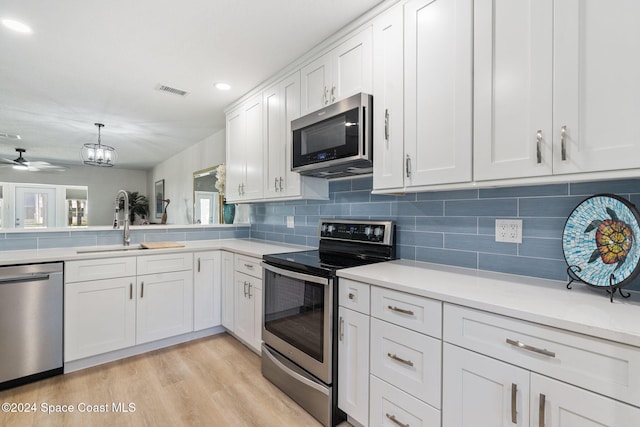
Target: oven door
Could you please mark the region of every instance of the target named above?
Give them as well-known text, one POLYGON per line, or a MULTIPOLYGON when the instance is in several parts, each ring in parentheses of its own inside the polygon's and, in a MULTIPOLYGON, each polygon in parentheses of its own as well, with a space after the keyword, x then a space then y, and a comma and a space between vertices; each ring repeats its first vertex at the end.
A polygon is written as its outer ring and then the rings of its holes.
POLYGON ((332 353, 333 279, 300 273, 263 263, 263 297, 264 301, 262 338, 267 345, 279 352, 326 384, 332 384, 332 353))

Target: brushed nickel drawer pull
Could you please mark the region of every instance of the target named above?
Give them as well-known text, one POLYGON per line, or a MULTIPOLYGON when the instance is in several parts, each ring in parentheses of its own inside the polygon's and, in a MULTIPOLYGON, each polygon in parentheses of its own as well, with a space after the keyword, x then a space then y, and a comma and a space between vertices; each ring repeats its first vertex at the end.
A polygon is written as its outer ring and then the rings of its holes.
POLYGON ((517 404, 517 385, 514 383, 512 383, 511 396, 511 421, 513 424, 517 424, 517 412, 516 408, 517 404))
POLYGON ((143 298, 144 290, 144 282, 141 282, 141 293, 140 298, 143 298))
POLYGON ((248 298, 251 299, 253 295, 252 295, 251 291, 252 287, 252 285, 249 281, 248 286, 248 298))
POLYGON ((392 359, 408 366, 413 367, 414 365, 414 363, 412 361, 403 359, 399 357, 395 354, 387 353, 387 356, 392 359))
POLYGON ((388 419, 397 425, 401 427, 410 427, 409 424, 406 424, 401 422, 397 419, 395 415, 392 415, 388 413, 385 414, 388 419))
POLYGON ((562 126, 561 129, 561 160, 566 162, 567 158, 566 144, 567 136, 567 126, 562 126))
POLYGON ((539 427, 545 427, 545 409, 546 397, 544 394, 540 394, 539 399, 539 427))
POLYGON ((389 110, 387 109, 385 109, 384 124, 384 137, 387 142, 389 141, 389 110))
POLYGON ((402 309, 395 306, 388 305, 388 308, 389 310, 404 314, 412 316, 414 315, 414 312, 410 310, 402 309))
POLYGON ((543 137, 543 135, 542 130, 538 130, 536 134, 536 158, 537 164, 541 164, 542 162, 542 157, 541 148, 543 137))
POLYGON ((348 297, 350 300, 354 300, 355 299, 355 295, 354 293, 350 293, 349 292, 348 297))
POLYGON ((244 263, 244 265, 246 268, 253 269, 254 267, 254 265, 248 263, 244 263))
POLYGON ((519 348, 553 358, 557 355, 553 352, 545 349, 541 349, 536 347, 530 346, 519 341, 514 340, 507 338, 506 343, 519 348))
POLYGON ((129 292, 130 300, 134 299, 133 298, 133 292, 132 283, 130 283, 130 294, 129 292))
POLYGON ((199 256, 198 261, 197 268, 197 272, 200 273, 201 271, 201 259, 199 256))
POLYGON ((341 316, 339 320, 339 341, 342 342, 343 342, 344 338, 344 320, 342 316, 341 316))

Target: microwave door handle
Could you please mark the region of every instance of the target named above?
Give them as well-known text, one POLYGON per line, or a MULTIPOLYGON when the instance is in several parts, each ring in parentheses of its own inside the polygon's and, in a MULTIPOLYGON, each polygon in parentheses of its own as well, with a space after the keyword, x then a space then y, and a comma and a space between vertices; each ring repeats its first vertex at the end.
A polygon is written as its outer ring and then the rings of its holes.
POLYGON ((290 277, 295 279, 307 281, 320 284, 327 286, 331 283, 331 279, 327 278, 300 273, 284 269, 272 266, 272 265, 262 262, 261 265, 264 269, 272 272, 286 277, 290 277))

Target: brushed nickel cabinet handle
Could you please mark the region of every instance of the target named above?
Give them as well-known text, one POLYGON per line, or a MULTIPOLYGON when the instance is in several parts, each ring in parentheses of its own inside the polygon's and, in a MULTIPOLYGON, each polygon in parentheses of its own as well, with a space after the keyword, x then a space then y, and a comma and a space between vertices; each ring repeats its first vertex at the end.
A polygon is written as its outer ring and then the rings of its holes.
POLYGON ((413 311, 399 308, 395 306, 388 305, 388 309, 395 312, 412 316, 415 314, 413 311))
POLYGON ((279 190, 281 193, 284 189, 283 188, 283 179, 281 176, 279 179, 279 190))
POLYGON ((389 110, 387 109, 385 109, 384 124, 384 135, 385 141, 389 142, 389 110))
POLYGON ((517 412, 516 408, 517 402, 517 385, 514 383, 512 383, 511 394, 511 421, 513 424, 517 424, 517 412))
POLYGON ((133 298, 133 292, 132 283, 130 283, 130 300, 134 299, 133 298))
POLYGON ((327 105, 329 103, 328 92, 328 88, 325 86, 324 85, 323 100, 324 105, 327 105))
POLYGON ((528 345, 516 340, 506 338, 506 343, 518 348, 544 355, 555 359, 556 354, 554 352, 544 349, 542 349, 528 345))
POLYGON ((411 159, 409 155, 407 155, 406 158, 406 177, 409 178, 411 177, 411 159))
POLYGON ((540 394, 539 399, 539 427, 545 427, 545 409, 546 397, 544 394, 540 394))
POLYGON ((143 298, 144 292, 144 282, 141 282, 141 291, 140 298, 143 298))
POLYGON ((274 178, 274 187, 276 192, 278 192, 279 191, 278 186, 278 178, 276 178, 278 177, 274 178))
POLYGON ((201 260, 202 259, 198 258, 197 271, 198 273, 201 272, 201 260))
POLYGON ((249 281, 248 286, 248 298, 251 299, 253 295, 251 292, 252 286, 252 285, 249 281))
POLYGON ((401 427, 410 427, 409 424, 408 424, 403 423, 397 419, 395 415, 392 415, 388 413, 386 413, 385 416, 391 421, 395 424, 401 427))
POLYGON ((339 323, 339 341, 342 342, 344 341, 344 320, 342 316, 340 316, 339 323))
POLYGON ((541 130, 538 130, 536 134, 536 154, 537 164, 541 164, 542 162, 542 157, 541 148, 543 135, 541 130))
POLYGON ((247 287, 248 283, 245 281, 243 283, 244 285, 243 290, 244 296, 246 299, 247 295, 247 287))
POLYGON ((412 361, 403 359, 399 357, 395 354, 387 353, 387 356, 392 359, 396 361, 411 367, 415 366, 414 365, 414 363, 412 361))
POLYGON ((334 102, 336 98, 335 97, 335 92, 336 88, 335 84, 332 85, 331 94, 331 102, 334 102))
POLYGON ((349 292, 348 297, 350 300, 354 300, 355 299, 355 295, 354 293, 350 293, 349 292))
POLYGON ((244 266, 249 269, 253 269, 254 267, 254 265, 253 264, 245 263, 244 262, 244 266))
POLYGON ((567 158, 566 146, 567 132, 567 126, 562 126, 561 129, 561 160, 566 162, 567 158))

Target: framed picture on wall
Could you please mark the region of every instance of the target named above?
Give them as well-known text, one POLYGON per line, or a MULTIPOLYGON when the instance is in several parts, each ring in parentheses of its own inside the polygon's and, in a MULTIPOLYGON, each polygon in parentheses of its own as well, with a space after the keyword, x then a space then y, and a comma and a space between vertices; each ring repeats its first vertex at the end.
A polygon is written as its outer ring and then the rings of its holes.
POLYGON ((155 182, 155 218, 161 218, 163 213, 164 186, 164 179, 155 182))

